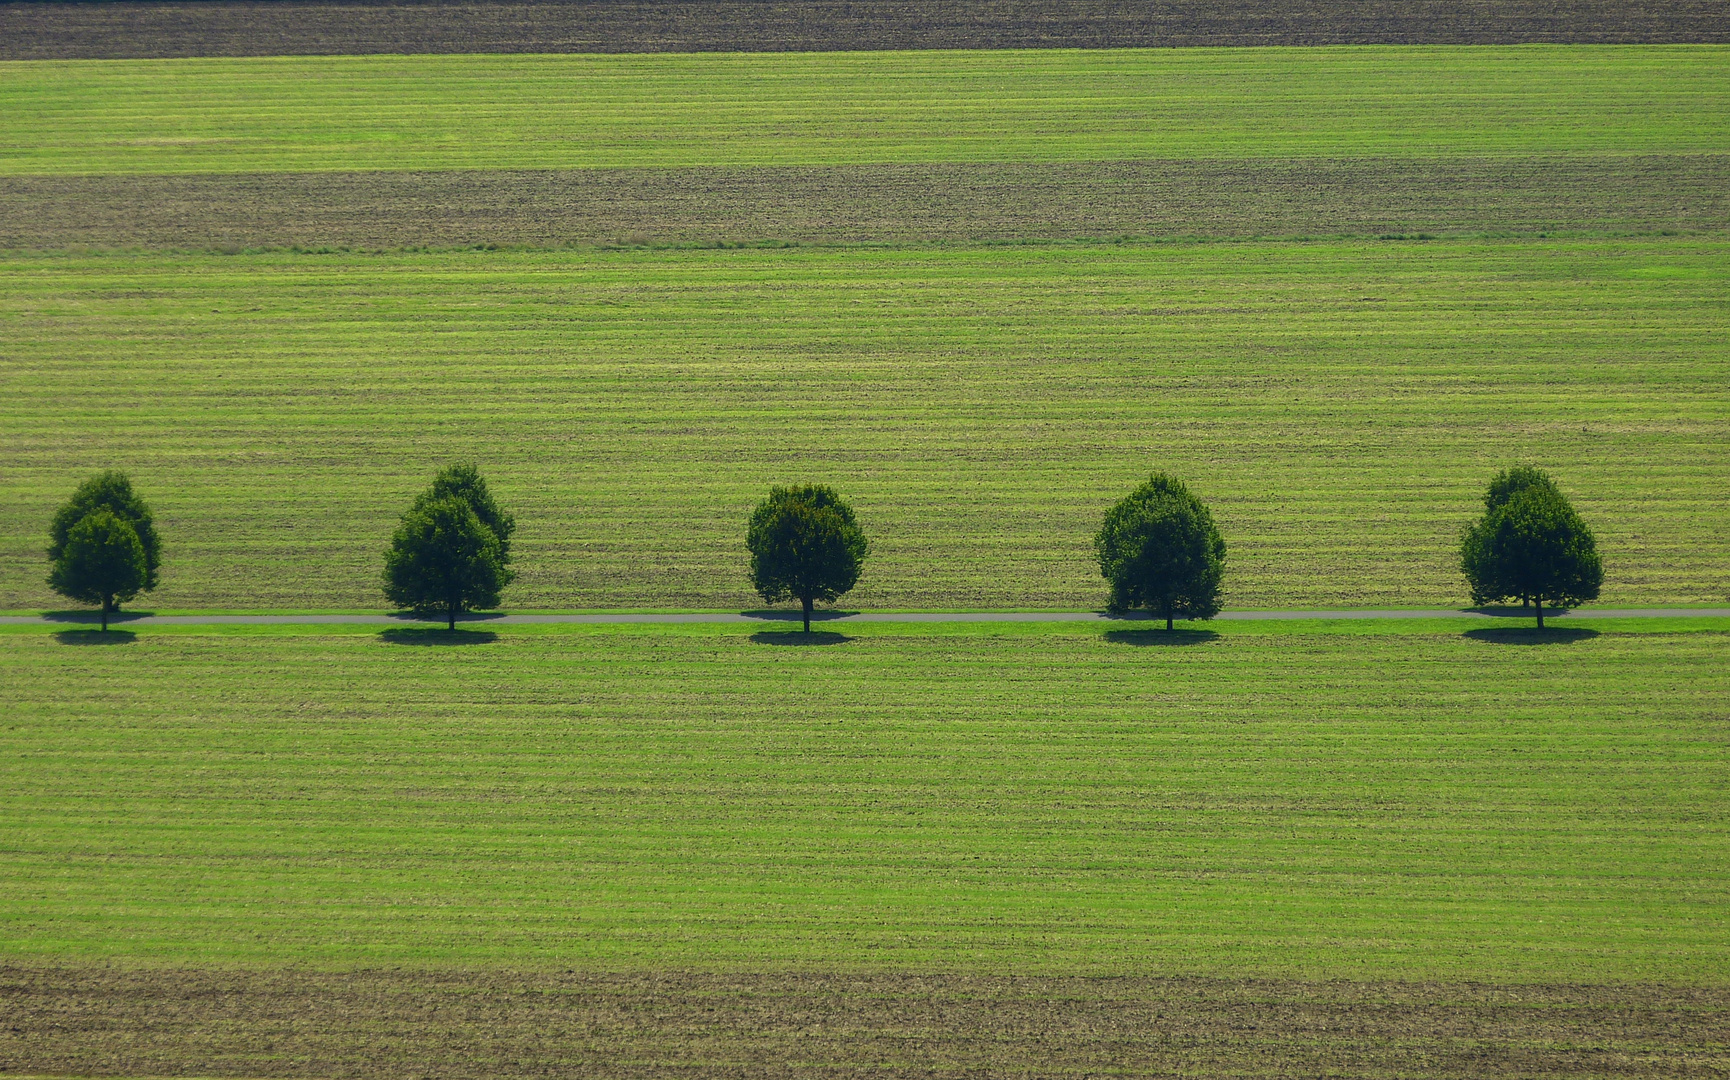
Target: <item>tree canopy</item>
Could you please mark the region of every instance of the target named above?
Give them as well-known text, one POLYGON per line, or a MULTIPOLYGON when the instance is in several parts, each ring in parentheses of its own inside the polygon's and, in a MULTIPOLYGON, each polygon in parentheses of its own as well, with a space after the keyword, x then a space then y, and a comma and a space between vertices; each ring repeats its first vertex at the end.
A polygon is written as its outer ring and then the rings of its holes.
POLYGON ((1169 630, 1175 618, 1207 619, 1219 613, 1218 595, 1223 576, 1226 546, 1205 505, 1177 479, 1159 472, 1109 511, 1094 542, 1101 570, 1111 589, 1107 609, 1118 614, 1141 607, 1164 616, 1169 630))
POLYGON ((391 602, 419 613, 443 612, 452 630, 458 613, 497 606, 503 589, 515 578, 509 564, 507 542, 486 523, 475 504, 482 501, 486 513, 509 533, 515 521, 498 509, 473 466, 456 466, 441 473, 432 490, 417 498, 396 529, 385 558, 384 593, 391 602), (441 481, 447 481, 446 494, 437 495, 441 481))
POLYGON ((435 501, 451 497, 459 498, 468 504, 482 524, 492 531, 498 540, 501 560, 508 565, 510 559, 510 541, 516 527, 515 518, 498 506, 476 464, 464 462, 451 465, 440 471, 427 491, 417 498, 416 508, 435 501))
POLYGON ((851 508, 832 488, 818 484, 796 487, 772 487, 768 498, 756 507, 748 524, 747 545, 751 556, 750 571, 753 587, 769 603, 793 598, 801 601, 805 632, 809 632, 814 602, 831 602, 855 587, 870 548, 851 508))
POLYGON ((1539 487, 1557 490, 1553 480, 1546 472, 1531 466, 1517 466, 1500 472, 1489 482, 1484 498, 1485 512, 1489 513, 1508 503, 1513 497, 1530 488, 1539 487))
POLYGON ((1480 520, 1466 530, 1461 543, 1461 565, 1470 587, 1474 604, 1482 605, 1515 598, 1530 603, 1536 608, 1538 628, 1543 628, 1543 604, 1547 601, 1567 608, 1597 598, 1604 577, 1593 534, 1548 476, 1535 469, 1515 469, 1497 475, 1485 497, 1486 512, 1480 520), (1524 476, 1524 483, 1511 482, 1516 475, 1524 476))
POLYGON ((105 508, 99 507, 86 514, 67 530, 58 546, 59 552, 47 581, 58 593, 79 602, 101 604, 102 630, 107 631, 109 614, 122 602, 132 599, 146 585, 148 566, 144 547, 132 523, 105 508))
POLYGON ((122 471, 108 470, 83 482, 56 514, 50 525, 50 543, 47 554, 51 562, 59 563, 72 530, 86 516, 99 509, 108 511, 131 526, 144 552, 145 575, 139 591, 151 591, 157 586, 161 555, 160 539, 154 527, 152 512, 134 492, 129 479, 122 471))

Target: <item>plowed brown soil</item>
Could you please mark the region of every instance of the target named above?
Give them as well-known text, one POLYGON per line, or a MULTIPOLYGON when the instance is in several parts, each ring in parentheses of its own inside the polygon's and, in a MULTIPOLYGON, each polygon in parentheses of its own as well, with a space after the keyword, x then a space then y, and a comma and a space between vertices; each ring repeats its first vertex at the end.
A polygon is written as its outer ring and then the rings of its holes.
POLYGON ((1017 978, 956 975, 605 975, 478 971, 233 971, 8 965, 0 968, 0 1072, 135 1075, 520 1077, 525 1076, 1070 1076, 1074 1075, 1345 1076, 1721 1076, 1730 1067, 1730 990, 1700 988, 1327 983, 1146 978, 1017 978))
POLYGON ((741 168, 277 174, 232 176, 0 177, 0 248, 55 249, 78 246, 210 249, 309 245, 385 248, 481 244, 564 245, 779 240, 810 242, 964 241, 1125 236, 1269 236, 1484 231, 1641 232, 1730 228, 1730 161, 1714 157, 1645 157, 1554 161, 1398 160, 981 165, 881 165, 811 168, 741 168))
POLYGON ((779 4, 764 0, 569 0, 531 0, 522 3, 206 2, 16 3, 0 5, 0 59, 31 59, 399 53, 778 51, 1380 43, 1697 42, 1730 40, 1730 19, 1722 0, 1333 0, 1322 4, 1288 0, 888 0, 814 0, 779 4))

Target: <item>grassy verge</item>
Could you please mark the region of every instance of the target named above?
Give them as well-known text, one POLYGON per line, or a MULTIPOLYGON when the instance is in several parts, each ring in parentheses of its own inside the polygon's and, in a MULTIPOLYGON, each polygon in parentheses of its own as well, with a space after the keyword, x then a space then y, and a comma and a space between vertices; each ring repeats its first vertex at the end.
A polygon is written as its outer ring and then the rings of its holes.
POLYGON ((1722 982, 1726 924, 1720 899, 1730 870, 1720 723, 1726 619, 1591 621, 1546 635, 1435 623, 1222 624, 1170 634, 1070 626, 856 626, 806 637, 730 627, 517 627, 459 632, 290 627, 140 631, 116 647, 72 647, 96 635, 6 629, 0 815, 9 842, 0 879, 0 949, 16 957, 137 963, 505 964, 615 970, 801 970, 1149 973, 1423 980, 1722 982))

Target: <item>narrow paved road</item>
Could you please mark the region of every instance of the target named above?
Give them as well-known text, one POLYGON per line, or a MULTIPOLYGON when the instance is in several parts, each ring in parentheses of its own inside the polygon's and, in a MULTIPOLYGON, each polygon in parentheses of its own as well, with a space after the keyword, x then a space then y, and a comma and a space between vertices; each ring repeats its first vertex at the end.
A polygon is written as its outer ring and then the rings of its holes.
MULTIPOLYGON (((721 613, 476 614, 460 617, 458 622, 476 624, 740 623, 753 624, 799 622, 798 612, 790 611, 721 613)), ((124 612, 109 619, 112 626, 343 624, 390 625, 443 624, 443 618, 422 619, 394 614, 362 614, 136 615, 124 612)), ((1328 610, 1230 611, 1216 617, 1222 620, 1387 619, 1421 619, 1530 620, 1532 616, 1514 609, 1496 613, 1451 609, 1342 609, 1328 610)), ((1097 612, 924 612, 920 613, 819 613, 813 621, 834 622, 954 623, 959 622, 1070 622, 1117 621, 1097 612)), ((1547 618, 1730 617, 1730 608, 1675 608, 1587 609, 1572 612, 1550 611, 1547 618)), ((0 624, 55 626, 95 624, 100 620, 94 611, 33 616, 0 616, 0 624)), ((1161 621, 1138 614, 1133 621, 1161 621)))

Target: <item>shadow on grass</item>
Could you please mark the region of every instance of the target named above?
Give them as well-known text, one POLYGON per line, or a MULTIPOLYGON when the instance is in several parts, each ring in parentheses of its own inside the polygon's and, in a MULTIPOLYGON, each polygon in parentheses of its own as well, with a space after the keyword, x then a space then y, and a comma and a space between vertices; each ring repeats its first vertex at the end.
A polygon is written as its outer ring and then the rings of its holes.
POLYGON ((389 644, 423 646, 457 646, 490 644, 498 640, 498 634, 489 630, 449 630, 441 628, 405 628, 389 628, 379 633, 379 639, 389 644))
MULTIPOLYGON (((59 623, 80 623, 101 624, 101 615, 99 611, 80 609, 71 609, 45 612, 41 616, 45 621, 59 623)), ((109 614, 108 621, 111 625, 148 617, 153 613, 149 611, 114 611, 109 614)))
POLYGON ((1536 645, 1565 644, 1591 639, 1599 636, 1599 631, 1587 628, 1567 627, 1547 627, 1540 631, 1533 627, 1503 627, 1467 630, 1462 636, 1475 640, 1489 643, 1507 645, 1536 645))
MULTIPOLYGON (((749 618, 771 621, 787 621, 802 623, 802 615, 799 609, 757 609, 741 611, 739 614, 749 618)), ((856 611, 829 609, 813 611, 812 622, 827 621, 860 614, 856 611)))
POLYGON ((1142 647, 1167 647, 1205 644, 1217 640, 1220 636, 1216 631, 1181 629, 1166 630, 1162 628, 1146 630, 1110 630, 1105 633, 1105 639, 1116 644, 1124 644, 1142 647))
POLYGON ((88 646, 119 645, 134 643, 136 635, 133 631, 112 629, 105 631, 96 628, 86 630, 69 630, 56 632, 53 636, 61 645, 88 646))
POLYGON ((750 641, 757 644, 784 646, 827 646, 844 644, 855 639, 836 632, 814 631, 808 633, 801 631, 776 632, 761 631, 751 635, 750 641))

